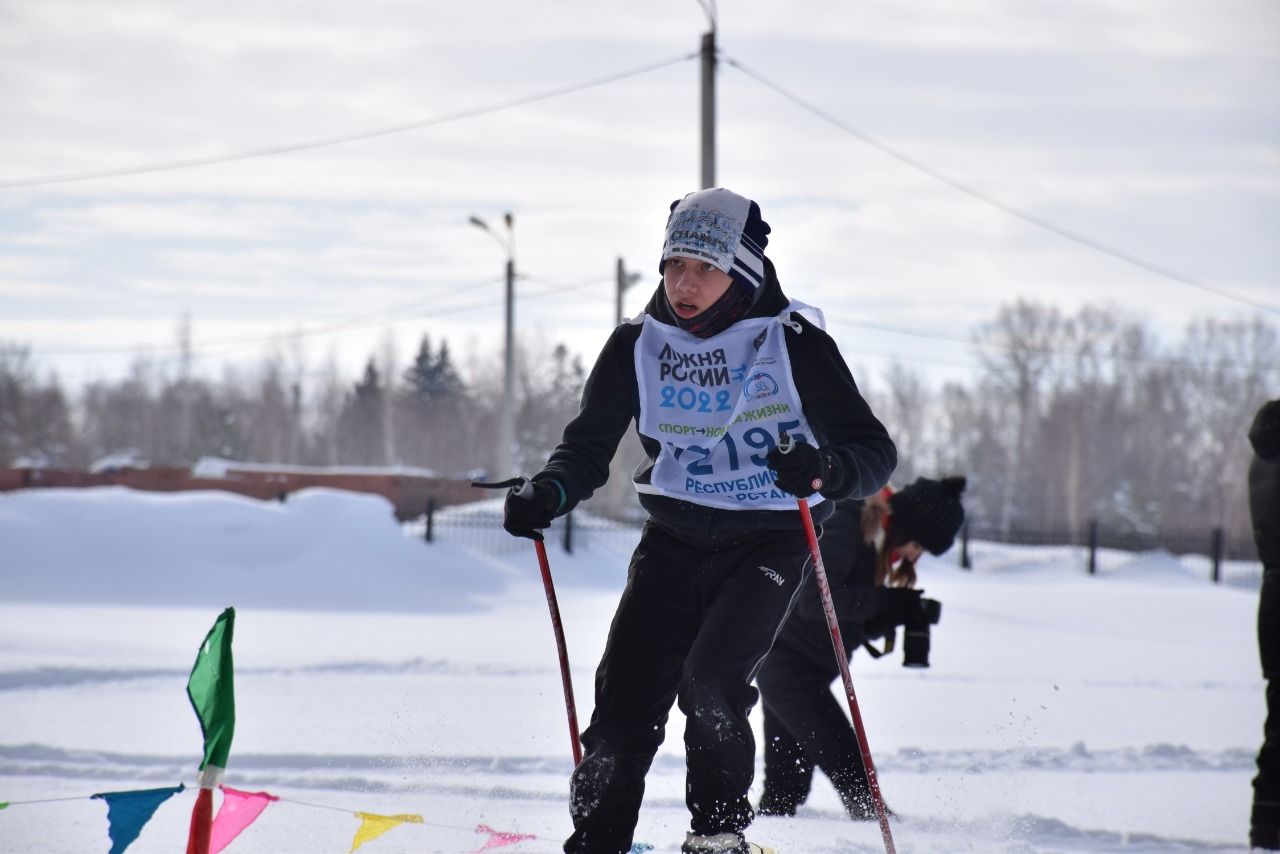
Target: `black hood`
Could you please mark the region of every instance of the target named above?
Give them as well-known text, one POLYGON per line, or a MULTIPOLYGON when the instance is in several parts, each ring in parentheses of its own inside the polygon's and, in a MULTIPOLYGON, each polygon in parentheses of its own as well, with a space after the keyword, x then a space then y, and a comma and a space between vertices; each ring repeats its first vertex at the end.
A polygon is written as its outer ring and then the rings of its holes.
MULTIPOLYGON (((789 299, 783 293, 771 260, 764 257, 765 277, 764 283, 758 290, 754 300, 745 317, 773 317, 782 312, 789 303, 789 299)), ((654 293, 643 311, 660 322, 673 326, 680 326, 666 298, 661 279, 654 293)))
POLYGON ((1264 460, 1280 459, 1280 398, 1264 404, 1257 412, 1248 435, 1256 454, 1264 460))

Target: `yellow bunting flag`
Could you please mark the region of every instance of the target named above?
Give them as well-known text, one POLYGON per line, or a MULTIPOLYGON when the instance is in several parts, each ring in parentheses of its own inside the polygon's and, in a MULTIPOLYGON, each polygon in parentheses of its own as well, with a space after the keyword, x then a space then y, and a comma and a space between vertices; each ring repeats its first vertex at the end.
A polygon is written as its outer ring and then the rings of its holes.
POLYGON ((349 854, 356 851, 363 844, 373 840, 390 830, 403 823, 410 823, 423 824, 424 820, 421 815, 403 814, 389 816, 360 812, 356 812, 356 817, 361 819, 361 824, 356 833, 349 854))

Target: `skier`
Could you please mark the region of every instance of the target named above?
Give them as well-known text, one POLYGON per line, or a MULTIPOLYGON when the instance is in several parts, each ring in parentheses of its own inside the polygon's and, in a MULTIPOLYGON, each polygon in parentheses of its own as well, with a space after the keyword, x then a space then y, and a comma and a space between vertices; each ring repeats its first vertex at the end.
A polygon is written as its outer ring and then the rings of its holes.
POLYGON ((764 254, 770 231, 756 203, 721 187, 689 194, 671 205, 659 267, 663 279, 641 316, 614 329, 585 384, 580 412, 564 429, 562 441, 532 480, 532 497, 511 492, 505 501, 504 528, 530 539, 605 483, 616 446, 633 420, 648 459, 632 477, 648 515, 596 674, 594 711, 581 739, 586 752, 571 779, 570 811, 574 829, 563 849, 574 854, 621 854, 631 848, 646 777, 674 701, 686 717, 687 802, 692 824, 681 850, 687 854, 762 852, 742 837, 754 814, 747 797, 754 770, 754 740, 747 716, 758 696, 751 683, 807 572, 808 550, 795 499, 804 498, 823 519, 834 499, 872 495, 886 483, 897 461, 894 444, 861 395, 833 340, 782 293, 772 262, 764 254), (776 447, 784 432, 799 444, 784 456, 776 447))
MULTIPOLYGON (((792 816, 809 795, 815 765, 829 777, 850 816, 856 820, 877 819, 855 731, 829 686, 840 673, 816 584, 811 577, 803 586, 798 604, 784 627, 757 678, 763 707, 764 787, 758 811, 760 815, 792 816)), ((866 501, 842 501, 824 526, 820 546, 846 655, 863 643, 891 633, 896 625, 928 627, 916 586, 916 562, 925 550, 937 555, 950 548, 965 516, 960 497, 966 483, 962 476, 934 480, 922 477, 896 493, 887 489, 866 501)))
POLYGON ((1280 399, 1267 402, 1256 414, 1248 435, 1255 453, 1248 477, 1250 510, 1256 545, 1263 568, 1257 627, 1260 656, 1266 687, 1267 716, 1264 725, 1264 741, 1256 758, 1258 772, 1253 781, 1254 792, 1251 813, 1250 843, 1252 847, 1265 850, 1280 850, 1280 399))

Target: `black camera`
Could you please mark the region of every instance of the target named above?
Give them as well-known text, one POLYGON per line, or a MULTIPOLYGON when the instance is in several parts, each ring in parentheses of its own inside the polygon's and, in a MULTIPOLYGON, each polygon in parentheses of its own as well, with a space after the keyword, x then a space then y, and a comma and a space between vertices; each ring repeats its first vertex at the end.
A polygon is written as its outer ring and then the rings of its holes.
POLYGON ((867 641, 877 638, 885 638, 884 651, 877 652, 868 642, 863 644, 874 657, 880 657, 896 648, 896 626, 904 626, 904 652, 903 667, 929 667, 930 626, 938 623, 941 615, 941 601, 923 597, 921 589, 878 587, 876 591, 876 613, 864 625, 864 637, 867 641))
POLYGON ((904 623, 904 644, 903 667, 929 667, 930 635, 930 626, 938 623, 941 615, 941 601, 919 596, 916 602, 916 607, 904 623))

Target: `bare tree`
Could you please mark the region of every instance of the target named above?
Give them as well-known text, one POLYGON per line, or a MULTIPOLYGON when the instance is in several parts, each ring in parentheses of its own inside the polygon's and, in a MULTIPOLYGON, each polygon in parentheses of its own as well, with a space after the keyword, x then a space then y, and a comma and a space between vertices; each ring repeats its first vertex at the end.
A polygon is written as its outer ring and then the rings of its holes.
POLYGON ((1014 421, 1014 440, 1008 447, 1009 459, 1003 484, 999 523, 1001 530, 1007 533, 1016 521, 1027 521, 1025 512, 1018 514, 1017 495, 1028 490, 1033 468, 1029 454, 1044 389, 1056 352, 1061 346, 1064 327, 1060 314, 1056 308, 1019 300, 1011 306, 1002 307, 994 322, 981 326, 975 341, 987 348, 979 350, 979 357, 991 385, 1000 392, 1002 398, 1011 402, 1014 421))
POLYGON ((1145 338, 1137 327, 1123 323, 1111 309, 1087 306, 1063 323, 1063 352, 1058 360, 1040 433, 1043 439, 1035 455, 1042 461, 1041 473, 1047 488, 1043 498, 1042 518, 1052 527, 1063 527, 1079 536, 1088 522, 1100 513, 1128 515, 1131 524, 1139 522, 1134 516, 1130 483, 1126 482, 1124 444, 1119 438, 1127 431, 1127 389, 1133 377, 1140 374, 1145 353, 1145 338))
POLYGON ((102 381, 92 383, 83 390, 81 402, 86 442, 93 457, 132 449, 149 458, 158 448, 156 423, 153 364, 139 358, 131 364, 128 376, 114 384, 102 381))
POLYGON ((577 414, 586 374, 580 357, 571 355, 566 345, 556 344, 548 354, 525 345, 518 375, 517 443, 519 450, 518 465, 522 471, 541 466, 559 442, 564 426, 577 414))
POLYGON ((42 383, 36 379, 28 348, 0 343, 0 464, 9 465, 24 458, 30 463, 64 465, 76 452, 75 434, 69 407, 59 382, 54 378, 42 383))
POLYGON ((335 355, 330 353, 320 373, 310 418, 312 425, 310 432, 313 437, 314 449, 304 460, 309 463, 321 465, 336 465, 340 458, 339 446, 340 424, 346 401, 347 391, 339 371, 335 355))
POLYGON ((399 457, 396 438, 396 420, 393 413, 396 397, 393 380, 399 373, 398 363, 399 361, 398 350, 393 330, 388 329, 383 339, 380 352, 381 374, 386 380, 387 386, 381 400, 383 408, 381 415, 382 429, 382 440, 381 459, 389 464, 399 462, 399 457))
POLYGON ((279 463, 288 461, 291 439, 296 429, 294 425, 296 406, 286 375, 282 357, 273 354, 259 366, 252 394, 245 402, 246 410, 243 417, 247 424, 248 439, 251 457, 254 461, 279 463))
POLYGON ((988 383, 972 390, 953 382, 944 385, 933 411, 942 437, 935 450, 935 461, 940 473, 963 473, 970 481, 965 496, 966 514, 975 527, 989 529, 1001 522, 1005 496, 1004 485, 1010 478, 1007 468, 1010 458, 1007 447, 1011 437, 999 427, 1005 418, 994 389, 988 383))
POLYGON ((885 426, 898 449, 898 465, 893 479, 902 486, 927 472, 927 431, 934 414, 931 410, 931 394, 920 373, 895 360, 891 362, 885 373, 883 393, 867 392, 873 409, 885 426))
POLYGON ((1258 407, 1274 394, 1280 377, 1280 340, 1275 329, 1256 317, 1246 320, 1197 319, 1187 327, 1181 347, 1181 375, 1188 414, 1190 475, 1201 497, 1196 510, 1215 523, 1234 533, 1248 531, 1248 516, 1243 489, 1249 457, 1246 436, 1251 417, 1258 407))

